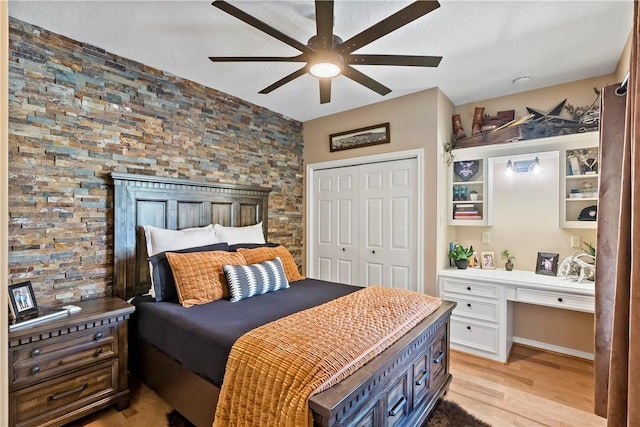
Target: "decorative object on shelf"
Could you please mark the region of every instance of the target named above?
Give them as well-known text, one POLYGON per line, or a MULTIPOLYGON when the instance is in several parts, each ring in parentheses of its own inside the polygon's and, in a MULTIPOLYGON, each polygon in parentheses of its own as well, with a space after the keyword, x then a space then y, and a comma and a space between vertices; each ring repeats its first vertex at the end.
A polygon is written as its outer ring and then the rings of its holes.
POLYGON ((578 221, 596 221, 597 219, 597 207, 596 205, 592 205, 582 209, 578 216, 578 221))
POLYGON ((507 110, 505 111, 498 111, 495 116, 491 116, 485 115, 483 118, 481 130, 482 132, 486 132, 495 130, 513 121, 515 117, 515 110, 507 110))
POLYGON ((472 136, 476 135, 481 133, 484 113, 485 108, 483 107, 475 107, 472 124, 472 136))
POLYGON ((456 243, 450 251, 449 254, 450 259, 452 259, 458 269, 467 269, 469 265, 469 258, 473 256, 474 252, 473 247, 465 248, 461 245, 456 243))
POLYGON ((557 276, 559 254, 555 253, 538 252, 537 257, 535 273, 553 276, 557 276))
POLYGON ((514 267, 514 265, 511 261, 516 258, 516 257, 512 255, 508 249, 504 249, 501 253, 501 257, 506 260, 505 267, 506 271, 512 271, 514 267))
POLYGON ((38 312, 38 308, 34 292, 30 281, 9 285, 8 289, 9 293, 10 310, 11 314, 14 319, 21 319, 36 313, 38 312))
MULTIPOLYGON (((558 268, 558 276, 576 281, 580 283, 585 280, 591 281, 595 281, 595 256, 581 251, 577 251, 563 260, 558 268)), ((592 245, 588 245, 591 249, 592 245)))
POLYGON ((567 150, 566 156, 568 161, 567 168, 567 175, 588 175, 597 174, 598 170, 598 147, 591 148, 588 148, 571 150, 567 150))
POLYGON ((477 201, 479 196, 478 195, 477 191, 473 190, 472 189, 469 193, 469 200, 472 201, 477 201))
POLYGON ((600 104, 599 102, 601 91, 594 87, 593 90, 596 95, 595 99, 591 105, 574 107, 572 104, 566 103, 564 108, 574 120, 583 125, 578 131, 579 132, 597 131, 599 128, 600 113, 599 108, 600 104))
POLYGON ((358 129, 332 134, 329 136, 330 142, 330 150, 331 152, 357 148, 366 146, 382 144, 390 142, 390 123, 384 123, 358 129))
POLYGON ((455 140, 457 140, 462 139, 467 137, 467 136, 462 126, 460 117, 459 113, 452 116, 452 119, 454 139, 455 140))
POLYGON ((480 255, 481 261, 481 268, 486 269, 495 269, 495 256, 493 251, 482 251, 480 255))
POLYGON ((478 220, 483 218, 477 206, 471 203, 464 203, 462 204, 455 204, 453 214, 453 219, 460 220, 478 220))
POLYGON ((481 268, 479 253, 476 251, 475 250, 472 257, 473 267, 476 268, 481 268))
POLYGON ((475 160, 470 160, 466 161, 462 161, 454 162, 454 171, 463 181, 467 181, 471 179, 479 170, 479 161, 475 160))

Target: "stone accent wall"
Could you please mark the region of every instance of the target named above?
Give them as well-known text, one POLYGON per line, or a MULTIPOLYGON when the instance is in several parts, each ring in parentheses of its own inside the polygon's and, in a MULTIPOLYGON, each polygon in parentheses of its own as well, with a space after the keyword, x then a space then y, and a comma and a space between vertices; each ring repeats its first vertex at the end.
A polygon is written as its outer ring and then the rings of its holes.
POLYGON ((21 21, 10 18, 9 109, 9 271, 12 284, 31 279, 39 305, 48 306, 111 294, 113 281, 113 190, 108 177, 112 171, 268 187, 272 188, 269 205, 270 240, 287 245, 300 264, 302 246, 303 148, 301 123, 218 91, 73 40, 21 21))

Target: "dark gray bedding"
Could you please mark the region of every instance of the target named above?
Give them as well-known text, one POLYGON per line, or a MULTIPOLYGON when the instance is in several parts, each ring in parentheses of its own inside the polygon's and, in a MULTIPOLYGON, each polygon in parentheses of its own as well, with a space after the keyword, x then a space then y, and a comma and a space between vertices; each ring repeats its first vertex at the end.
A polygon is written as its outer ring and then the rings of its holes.
POLYGON ((362 288, 358 287, 311 279, 290 282, 290 288, 257 296, 233 303, 226 299, 188 308, 172 302, 155 302, 151 297, 135 297, 132 302, 137 308, 130 322, 130 332, 178 360, 185 368, 206 378, 218 387, 222 384, 226 362, 233 343, 242 335, 250 330, 290 314, 312 307, 348 294, 362 288))

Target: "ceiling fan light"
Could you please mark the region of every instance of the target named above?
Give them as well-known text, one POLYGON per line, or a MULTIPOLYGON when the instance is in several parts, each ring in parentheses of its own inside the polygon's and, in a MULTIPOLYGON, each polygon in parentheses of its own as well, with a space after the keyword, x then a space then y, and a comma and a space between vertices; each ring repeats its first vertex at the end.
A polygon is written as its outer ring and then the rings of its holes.
POLYGON ((338 76, 343 71, 339 65, 329 62, 318 62, 310 65, 309 69, 309 73, 315 77, 320 78, 332 78, 338 76))

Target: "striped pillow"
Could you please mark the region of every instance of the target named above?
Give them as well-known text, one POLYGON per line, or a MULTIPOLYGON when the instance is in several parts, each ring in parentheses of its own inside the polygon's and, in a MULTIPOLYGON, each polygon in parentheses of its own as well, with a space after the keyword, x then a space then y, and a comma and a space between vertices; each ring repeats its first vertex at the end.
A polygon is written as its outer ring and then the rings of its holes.
POLYGON ((227 281, 231 298, 230 302, 236 302, 253 296, 290 287, 282 265, 281 258, 277 258, 257 264, 243 265, 224 265, 223 268, 227 281))

